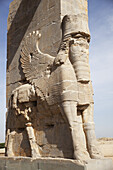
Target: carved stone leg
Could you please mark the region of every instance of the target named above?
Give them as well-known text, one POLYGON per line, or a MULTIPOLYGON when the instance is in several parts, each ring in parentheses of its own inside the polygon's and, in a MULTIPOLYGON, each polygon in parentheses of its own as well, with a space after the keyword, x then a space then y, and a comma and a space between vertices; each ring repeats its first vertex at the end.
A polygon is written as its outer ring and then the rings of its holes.
POLYGON ((77 103, 72 101, 66 101, 62 103, 61 107, 61 111, 65 119, 68 123, 71 131, 72 137, 73 146, 74 150, 74 158, 78 160, 85 161, 89 159, 90 159, 89 153, 87 152, 86 143, 85 135, 84 135, 82 123, 82 118, 80 114, 78 116, 77 113, 77 103))
POLYGON ((91 158, 94 159, 99 159, 103 158, 103 157, 99 149, 98 143, 96 138, 94 125, 93 116, 93 103, 91 103, 88 107, 88 108, 83 111, 83 116, 84 126, 84 130, 86 135, 88 150, 91 158))
POLYGON ((8 128, 7 137, 7 150, 6 155, 9 157, 13 157, 14 156, 13 149, 13 144, 15 135, 15 131, 11 132, 10 132, 8 128))
POLYGON ((37 145, 34 133, 34 130, 31 124, 32 123, 27 123, 26 125, 27 127, 26 128, 29 140, 31 148, 31 155, 34 159, 35 158, 41 157, 39 152, 38 143, 37 145))

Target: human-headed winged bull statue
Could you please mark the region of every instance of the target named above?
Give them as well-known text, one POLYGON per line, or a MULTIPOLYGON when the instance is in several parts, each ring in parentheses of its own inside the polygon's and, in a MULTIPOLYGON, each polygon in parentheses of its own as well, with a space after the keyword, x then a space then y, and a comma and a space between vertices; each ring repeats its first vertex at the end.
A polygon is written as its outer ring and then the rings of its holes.
MULTIPOLYGON (((92 86, 90 78, 90 73, 88 57, 89 43, 90 37, 88 28, 84 27, 82 24, 82 20, 86 21, 84 14, 79 15, 68 15, 63 18, 62 27, 62 41, 56 58, 47 54, 42 53, 39 48, 39 41, 41 37, 40 33, 38 31, 34 31, 25 37, 21 51, 21 66, 25 75, 25 77, 28 83, 17 88, 13 92, 13 97, 12 104, 13 108, 18 110, 18 103, 22 103, 37 100, 37 107, 42 106, 45 111, 55 112, 50 108, 53 106, 60 109, 61 113, 68 124, 71 132, 74 151, 74 159, 84 161, 93 158, 101 158, 101 155, 98 149, 97 143, 95 135, 93 116, 93 95, 92 86), (78 113, 80 110, 82 123, 81 124, 78 118, 78 113), (25 96, 21 95, 21 91, 24 91, 25 96), (82 130, 84 133, 83 135, 82 130)), ((27 128, 28 133, 30 136, 29 130, 31 130, 33 135, 33 130, 30 124, 27 128)), ((35 156, 40 157, 40 153, 38 149, 35 152, 35 156)), ((36 148, 31 140, 31 144, 36 150, 36 148)))

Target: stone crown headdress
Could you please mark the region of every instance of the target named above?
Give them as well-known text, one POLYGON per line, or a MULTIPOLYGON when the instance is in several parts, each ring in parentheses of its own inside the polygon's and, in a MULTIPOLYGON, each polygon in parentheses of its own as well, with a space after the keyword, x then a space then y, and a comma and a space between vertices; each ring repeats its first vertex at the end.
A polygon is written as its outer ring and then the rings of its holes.
POLYGON ((86 37, 90 37, 90 34, 88 26, 88 16, 82 13, 81 14, 75 15, 68 15, 64 16, 62 23, 62 26, 63 36, 66 36, 70 34, 70 35, 74 35, 79 34, 86 36, 86 37))

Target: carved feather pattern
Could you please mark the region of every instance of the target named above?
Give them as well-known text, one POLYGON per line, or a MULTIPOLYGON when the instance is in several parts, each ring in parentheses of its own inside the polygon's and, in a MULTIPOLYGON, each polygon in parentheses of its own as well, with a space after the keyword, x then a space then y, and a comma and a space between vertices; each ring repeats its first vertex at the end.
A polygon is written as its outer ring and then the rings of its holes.
POLYGON ((45 77, 46 71, 48 67, 49 66, 53 64, 54 59, 55 58, 47 54, 42 53, 39 49, 38 45, 41 34, 40 35, 39 31, 34 31, 27 36, 26 36, 23 42, 22 48, 21 51, 21 60, 20 58, 21 64, 22 69, 23 67, 23 71, 25 74, 25 76, 28 81, 33 84, 37 79, 37 81, 41 78, 45 77))

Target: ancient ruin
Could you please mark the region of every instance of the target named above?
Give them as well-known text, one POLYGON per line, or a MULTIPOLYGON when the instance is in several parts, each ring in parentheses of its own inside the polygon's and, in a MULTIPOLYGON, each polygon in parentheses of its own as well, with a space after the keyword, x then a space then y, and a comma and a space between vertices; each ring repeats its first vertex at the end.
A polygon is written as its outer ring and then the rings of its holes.
POLYGON ((74 159, 83 162, 93 159, 103 159, 96 140, 93 116, 93 109, 94 105, 92 84, 90 76, 89 59, 89 50, 90 34, 88 26, 87 0, 80 1, 78 0, 56 0, 31 0, 13 0, 10 6, 8 21, 8 46, 7 69, 7 106, 8 110, 7 115, 6 140, 6 156, 11 157, 20 156, 36 158, 46 157, 57 158, 65 158, 74 159))

